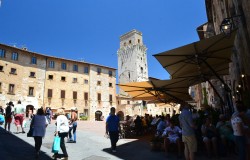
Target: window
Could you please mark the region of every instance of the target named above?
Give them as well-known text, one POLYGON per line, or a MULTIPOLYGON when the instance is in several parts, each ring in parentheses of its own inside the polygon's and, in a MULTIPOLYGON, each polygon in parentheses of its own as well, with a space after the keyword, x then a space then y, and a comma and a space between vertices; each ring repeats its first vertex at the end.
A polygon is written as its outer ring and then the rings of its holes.
POLYGON ((129 40, 129 44, 133 43, 131 42, 133 41, 129 40))
POLYGON ((66 77, 62 76, 61 79, 61 81, 66 81, 66 77))
POLYGON ((73 78, 73 83, 77 83, 77 78, 73 78))
POLYGON ((141 73, 143 73, 143 67, 141 67, 141 73))
POLYGON ((98 96, 98 100, 100 104, 101 98, 101 94, 99 92, 97 96, 98 96))
POLYGON ((53 80, 53 75, 49 75, 48 78, 49 80, 53 80))
POLYGON ((84 81, 84 84, 88 84, 88 80, 86 78, 84 81))
POLYGON ((67 64, 63 62, 62 64, 61 62, 61 68, 62 70, 66 70, 67 68, 67 64))
POLYGON ((100 75, 101 73, 101 68, 97 68, 97 74, 100 75))
POLYGON ((73 91, 73 99, 77 99, 77 92, 75 91, 73 91))
POLYGON ((29 91, 28 95, 31 96, 35 95, 34 94, 34 87, 29 87, 29 91))
POLYGON ((138 43, 140 43, 140 39, 138 39, 138 43))
POLYGON ((18 59, 18 53, 14 52, 13 51, 11 58, 13 60, 17 61, 18 59))
POLYGON ((112 77, 112 71, 109 70, 109 77, 112 77))
POLYGON ((78 65, 73 65, 73 71, 74 71, 78 72, 78 65))
POLYGON ((109 83, 109 87, 112 87, 112 83, 109 83))
POLYGON ((65 90, 61 90, 61 98, 64 99, 65 97, 65 90))
POLYGON ((130 101, 127 101, 127 104, 130 104, 130 101))
POLYGON ((10 74, 16 74, 16 69, 15 68, 11 68, 10 74))
POLYGON ((9 94, 14 94, 15 85, 13 84, 9 84, 9 94))
POLYGON ((31 60, 31 64, 37 64, 37 58, 36 57, 32 57, 31 60))
POLYGON ((99 85, 101 85, 101 81, 97 81, 97 85, 101 86, 99 85))
POLYGON ((88 92, 84 92, 84 100, 87 101, 88 99, 88 92))
POLYGON ((88 67, 84 67, 84 74, 89 74, 89 68, 88 67))
POLYGON ((2 92, 2 83, 0 81, 0 95, 2 92))
POLYGON ((53 61, 49 61, 49 68, 54 68, 55 66, 55 62, 53 61))
POLYGON ((35 77, 35 72, 30 72, 30 76, 28 77, 35 77))
POLYGON ((109 101, 112 102, 112 94, 110 94, 109 97, 109 101))
POLYGON ((84 115, 87 116, 88 116, 88 109, 84 109, 84 115))
POLYGON ((52 89, 48 89, 48 98, 52 98, 53 92, 52 93, 53 90, 52 89))
POLYGON ((6 57, 5 50, 4 49, 0 49, 0 58, 5 58, 6 57))
POLYGON ((0 72, 3 71, 3 66, 0 66, 0 72))

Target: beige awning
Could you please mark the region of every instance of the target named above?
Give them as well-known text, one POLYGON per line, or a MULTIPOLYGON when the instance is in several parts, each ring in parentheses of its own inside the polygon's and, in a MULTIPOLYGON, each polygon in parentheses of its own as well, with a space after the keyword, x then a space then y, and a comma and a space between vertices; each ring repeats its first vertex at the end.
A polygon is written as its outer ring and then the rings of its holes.
POLYGON ((231 58, 232 50, 236 33, 234 30, 229 36, 224 34, 217 35, 210 38, 206 39, 190 44, 168 51, 154 55, 155 57, 167 71, 168 71, 172 78, 187 77, 201 75, 209 76, 209 79, 213 77, 214 73, 218 74, 219 76, 228 74, 229 62, 231 62, 231 58))
POLYGON ((186 83, 185 79, 173 79, 169 80, 154 80, 142 82, 134 82, 123 84, 118 84, 118 85, 122 90, 130 95, 132 99, 137 100, 159 100, 163 102, 181 101, 185 101, 192 100, 188 92, 189 85, 186 83))

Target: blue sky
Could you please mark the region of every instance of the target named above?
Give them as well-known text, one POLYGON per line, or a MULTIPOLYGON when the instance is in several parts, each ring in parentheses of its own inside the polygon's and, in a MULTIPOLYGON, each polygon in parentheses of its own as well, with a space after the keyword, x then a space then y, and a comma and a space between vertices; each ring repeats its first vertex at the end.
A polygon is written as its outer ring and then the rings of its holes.
POLYGON ((143 33, 144 44, 148 47, 148 58, 149 76, 161 79, 168 79, 169 75, 152 55, 158 53, 172 49, 198 40, 198 36, 196 32, 196 28, 207 21, 204 0, 195 1, 195 0, 105 0, 76 0, 72 1, 58 0, 27 0, 23 1, 17 0, 2 0, 2 4, 0 8, 0 43, 21 47, 26 46, 28 50, 44 54, 71 59, 78 60, 82 59, 88 62, 117 68, 117 51, 119 47, 119 37, 125 33, 133 29, 137 29, 143 33))

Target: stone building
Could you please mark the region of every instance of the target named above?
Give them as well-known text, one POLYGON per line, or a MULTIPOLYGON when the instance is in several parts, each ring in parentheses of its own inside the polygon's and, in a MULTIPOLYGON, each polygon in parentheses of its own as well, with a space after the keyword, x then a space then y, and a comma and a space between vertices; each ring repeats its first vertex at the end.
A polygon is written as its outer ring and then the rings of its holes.
MULTIPOLYGON (((226 91, 223 86, 220 82, 215 80, 212 84, 218 85, 215 87, 220 88, 219 93, 224 100, 225 101, 229 101, 232 99, 231 103, 237 100, 243 100, 246 105, 250 107, 250 94, 249 90, 250 78, 250 66, 249 68, 250 60, 250 5, 249 1, 245 0, 219 0, 205 0, 207 16, 208 22, 198 27, 197 29, 200 39, 207 38, 224 32, 230 36, 230 30, 237 29, 237 33, 234 42, 233 53, 231 57, 232 62, 229 64, 230 68, 229 69, 230 75, 223 77, 225 82, 231 90, 230 92, 226 91), (226 25, 228 26, 223 28, 228 30, 222 30, 222 26, 226 25)), ((213 101, 209 101, 210 105, 213 103, 219 105, 219 100, 217 95, 212 91, 210 86, 208 84, 207 90, 211 90, 208 94, 214 97, 213 101)))
MULTIPOLYGON (((132 82, 140 82, 149 80, 148 74, 147 55, 147 49, 143 42, 142 33, 136 30, 129 31, 131 32, 126 33, 120 37, 120 47, 117 52, 118 58, 118 83, 121 84, 132 82)), ((144 115, 145 113, 155 115, 157 114, 168 113, 169 109, 164 109, 164 107, 158 107, 154 104, 149 104, 145 101, 135 101, 130 98, 127 93, 119 89, 119 93, 117 96, 117 109, 120 115, 144 115)))
POLYGON ((100 65, 85 62, 66 59, 50 56, 28 51, 27 49, 21 49, 2 44, 0 44, 0 106, 5 106, 6 102, 13 101, 15 105, 19 99, 26 107, 27 113, 29 109, 33 110, 41 106, 46 107, 50 107, 54 112, 59 108, 64 107, 66 112, 70 112, 71 107, 76 107, 78 111, 79 115, 86 115, 90 120, 97 119, 99 120, 102 116, 106 117, 109 113, 109 108, 116 105, 116 89, 115 85, 116 81, 116 69, 100 65))

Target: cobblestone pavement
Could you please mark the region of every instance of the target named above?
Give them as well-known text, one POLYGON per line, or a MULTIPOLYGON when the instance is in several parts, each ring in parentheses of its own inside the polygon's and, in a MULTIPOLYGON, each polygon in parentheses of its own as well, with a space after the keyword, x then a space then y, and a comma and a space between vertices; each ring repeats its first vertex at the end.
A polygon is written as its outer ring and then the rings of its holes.
MULTIPOLYGON (((66 147, 69 155, 69 160, 133 160, 144 159, 142 160, 167 159, 173 160, 177 158, 175 154, 170 154, 167 158, 163 152, 154 152, 150 151, 150 146, 147 138, 137 139, 120 139, 118 143, 117 153, 112 153, 110 150, 110 140, 104 137, 105 129, 105 122, 101 121, 78 121, 77 136, 77 143, 66 143, 66 147)), ((2 126, 0 129, 0 160, 31 160, 35 159, 34 142, 33 138, 27 137, 26 134, 18 133, 20 134, 13 134, 6 133, 2 126)), ((40 160, 47 160, 51 159, 51 148, 53 140, 53 135, 55 128, 55 122, 53 121, 47 128, 46 135, 43 140, 43 144, 41 148, 42 153, 40 156, 40 160)), ((197 159, 207 159, 204 155, 199 154, 197 159)), ((226 160, 235 159, 235 157, 229 157, 225 158, 219 158, 222 160, 226 160)), ((16 130, 15 126, 12 123, 11 131, 15 132, 16 130)), ((27 133, 28 128, 24 129, 27 133)), ((62 153, 61 151, 58 153, 62 153)))

